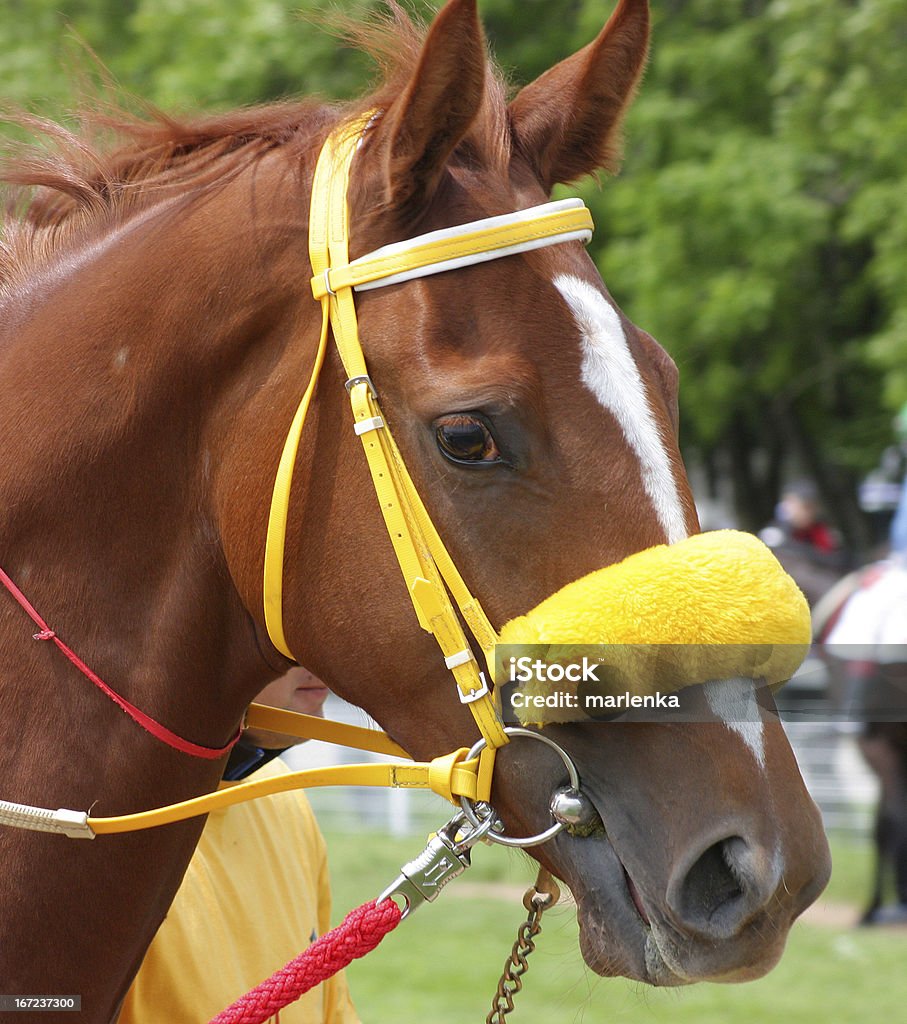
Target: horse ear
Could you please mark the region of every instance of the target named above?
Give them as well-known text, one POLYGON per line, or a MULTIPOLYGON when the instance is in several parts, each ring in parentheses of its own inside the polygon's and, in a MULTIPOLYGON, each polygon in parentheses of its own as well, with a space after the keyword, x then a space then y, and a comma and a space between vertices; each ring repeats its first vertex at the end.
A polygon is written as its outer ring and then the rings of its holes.
POLYGON ((385 172, 388 202, 394 209, 414 209, 430 199, 440 180, 448 157, 463 137, 480 109, 484 91, 486 52, 475 0, 450 0, 434 20, 423 47, 417 68, 405 90, 393 103, 388 111, 382 131, 385 141, 385 172))
POLYGON ((567 183, 600 168, 614 170, 619 154, 619 130, 623 115, 633 97, 646 60, 649 36, 648 0, 620 0, 610 19, 595 41, 549 70, 518 93, 509 108, 516 146, 529 159, 548 192, 557 183, 567 183))

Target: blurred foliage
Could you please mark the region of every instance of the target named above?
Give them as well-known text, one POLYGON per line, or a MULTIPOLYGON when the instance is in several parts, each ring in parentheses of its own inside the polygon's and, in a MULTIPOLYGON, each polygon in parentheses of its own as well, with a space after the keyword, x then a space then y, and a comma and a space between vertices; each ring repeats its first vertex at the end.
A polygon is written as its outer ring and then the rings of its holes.
POLYGON ((854 540, 860 527, 851 499, 853 478, 873 464, 892 437, 891 412, 907 398, 907 263, 902 256, 907 226, 907 156, 901 143, 907 135, 902 58, 907 37, 907 5, 897 0, 678 0, 653 4, 655 19, 652 59, 644 90, 627 120, 628 148, 624 176, 589 198, 603 227, 595 252, 606 279, 631 313, 665 344, 682 368, 685 438, 707 454, 724 453, 738 484, 738 505, 756 510, 753 521, 766 518, 786 460, 793 453, 800 468, 815 476, 854 540))
MULTIPOLYGON (((907 399, 907 109, 904 97, 903 53, 907 52, 907 4, 902 0, 653 0, 654 37, 648 77, 627 121, 628 153, 622 176, 601 188, 590 182, 580 187, 599 224, 592 250, 610 287, 628 314, 658 337, 682 368, 684 444, 734 475, 738 507, 756 524, 769 514, 788 461, 816 478, 852 539, 860 534, 851 486, 891 440, 891 412, 907 399)), ((0 96, 50 114, 72 105, 73 68, 98 81, 105 76, 85 55, 90 49, 124 90, 167 109, 217 108, 312 92, 342 98, 361 92, 375 73, 364 58, 344 45, 331 25, 332 11, 359 18, 382 6, 377 0, 108 0, 0 0, 0 96)), ((481 0, 480 8, 493 51, 516 87, 592 39, 609 12, 603 0, 481 0)), ((412 0, 408 7, 427 17, 437 4, 412 0)))

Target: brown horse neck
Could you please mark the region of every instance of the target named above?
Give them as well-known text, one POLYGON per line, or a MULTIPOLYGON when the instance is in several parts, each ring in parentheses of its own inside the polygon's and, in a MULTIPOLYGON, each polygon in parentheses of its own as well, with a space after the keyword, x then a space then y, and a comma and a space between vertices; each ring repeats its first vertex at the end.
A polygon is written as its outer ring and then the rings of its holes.
MULTIPOLYGON (((227 585, 214 492, 218 476, 235 452, 229 426, 248 395, 263 386, 281 358, 304 357, 309 346, 296 335, 296 301, 305 281, 303 196, 296 206, 286 162, 270 156, 229 183, 192 199, 171 201, 137 217, 81 251, 62 255, 53 273, 44 273, 22 300, 17 334, 0 351, 0 430, 19 440, 0 464, 0 522, 5 567, 51 623, 102 674, 121 680, 128 675, 135 702, 160 696, 159 715, 187 713, 186 687, 173 686, 173 679, 185 678, 204 713, 197 741, 219 746, 230 732, 243 702, 269 670, 257 650, 253 629, 235 591, 227 585), (81 637, 66 627, 77 620, 99 624, 81 637), (237 697, 219 714, 224 694, 236 689, 237 697), (80 580, 77 595, 69 581, 80 580)), ((24 619, 6 609, 12 649, 31 643, 24 619)), ((263 449, 257 455, 266 465, 272 453, 263 449)))

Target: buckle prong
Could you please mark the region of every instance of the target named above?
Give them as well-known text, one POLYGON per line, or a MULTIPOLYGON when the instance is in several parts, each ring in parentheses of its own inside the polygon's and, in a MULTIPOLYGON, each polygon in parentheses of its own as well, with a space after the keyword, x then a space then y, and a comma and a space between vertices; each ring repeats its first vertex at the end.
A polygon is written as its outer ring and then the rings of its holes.
POLYGON ((365 383, 368 387, 371 396, 374 401, 378 400, 377 392, 373 383, 369 375, 359 375, 349 378, 345 383, 345 387, 348 393, 351 392, 352 388, 358 384, 365 383))
POLYGON ((488 683, 483 672, 479 672, 479 677, 482 684, 479 689, 466 694, 458 690, 460 702, 464 704, 470 704, 480 699, 489 693, 488 683))

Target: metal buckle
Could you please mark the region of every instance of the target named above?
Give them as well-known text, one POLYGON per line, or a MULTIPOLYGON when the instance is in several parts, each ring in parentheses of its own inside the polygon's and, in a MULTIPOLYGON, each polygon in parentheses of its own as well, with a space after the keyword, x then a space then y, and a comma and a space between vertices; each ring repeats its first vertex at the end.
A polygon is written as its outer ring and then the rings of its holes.
POLYGON ((374 401, 378 401, 378 395, 370 376, 366 375, 360 375, 349 378, 345 383, 345 387, 348 393, 351 392, 352 388, 358 384, 363 383, 367 385, 371 396, 374 401))
POLYGON ((479 676, 482 683, 481 688, 465 695, 458 687, 458 694, 461 703, 466 704, 472 703, 480 699, 489 693, 489 688, 484 673, 480 671, 479 676))
POLYGON ((402 918, 406 917, 422 903, 434 901, 446 884, 463 873, 470 864, 471 847, 487 836, 495 821, 493 816, 474 826, 463 812, 457 812, 451 820, 431 836, 426 847, 418 857, 403 866, 398 877, 378 898, 376 904, 388 898, 400 897, 404 903, 402 918))

